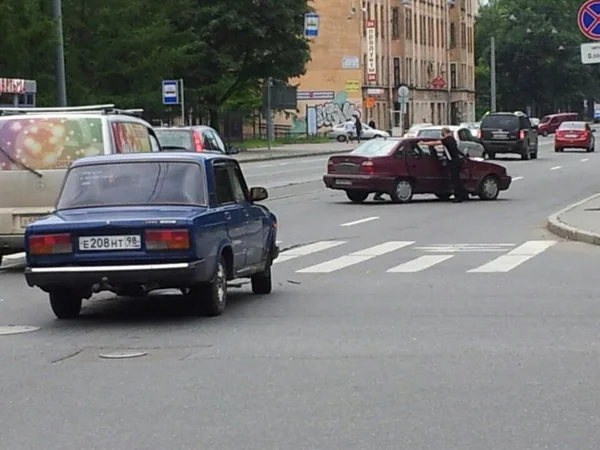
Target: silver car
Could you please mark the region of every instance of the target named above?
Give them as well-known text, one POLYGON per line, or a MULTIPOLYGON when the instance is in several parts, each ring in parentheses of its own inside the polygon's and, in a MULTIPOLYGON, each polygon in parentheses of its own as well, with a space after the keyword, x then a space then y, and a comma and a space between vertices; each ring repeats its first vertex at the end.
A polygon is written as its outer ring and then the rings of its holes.
MULTIPOLYGON (((389 133, 385 131, 372 128, 367 125, 363 123, 362 126, 362 134, 361 139, 386 138, 390 137, 389 133)), ((348 133, 345 129, 345 124, 340 124, 333 127, 329 133, 329 137, 335 139, 339 142, 346 142, 348 139, 348 133)), ((355 139, 355 135, 351 135, 351 139, 355 139)))
POLYGON ((416 137, 442 139, 441 132, 442 128, 449 128, 457 141, 459 150, 466 155, 473 158, 484 158, 485 150, 482 144, 478 142, 478 138, 474 136, 468 128, 453 126, 430 126, 432 127, 422 128, 418 132, 416 137))

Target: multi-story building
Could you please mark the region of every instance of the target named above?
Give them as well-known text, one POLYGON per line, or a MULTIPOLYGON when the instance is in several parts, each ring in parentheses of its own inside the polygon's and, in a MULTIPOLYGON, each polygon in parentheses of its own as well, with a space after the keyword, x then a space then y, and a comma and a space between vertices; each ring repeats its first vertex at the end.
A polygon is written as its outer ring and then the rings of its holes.
POLYGON ((405 129, 411 124, 425 121, 440 124, 455 123, 474 120, 475 109, 474 74, 474 45, 473 26, 477 0, 340 0, 315 0, 314 4, 319 21, 312 26, 317 35, 311 38, 312 60, 308 63, 306 75, 291 82, 298 85, 298 108, 296 112, 282 115, 277 120, 292 123, 293 131, 322 130, 344 121, 356 111, 360 111, 365 122, 372 118, 378 128, 387 129, 403 125, 405 129), (408 85, 410 92, 405 114, 401 115, 397 91, 400 85, 408 85))

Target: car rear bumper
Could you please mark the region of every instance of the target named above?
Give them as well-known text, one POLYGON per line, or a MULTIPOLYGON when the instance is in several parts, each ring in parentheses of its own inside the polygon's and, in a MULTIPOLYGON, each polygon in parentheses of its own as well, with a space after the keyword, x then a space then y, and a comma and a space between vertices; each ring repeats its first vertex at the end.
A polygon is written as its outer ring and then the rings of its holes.
POLYGON ((489 153, 502 154, 522 154, 524 151, 524 141, 509 141, 501 142, 495 141, 488 140, 484 141, 484 149, 489 153))
POLYGON ((24 234, 12 234, 10 235, 0 235, 0 255, 21 252, 24 250, 24 234))
POLYGON ((136 285, 155 285, 162 288, 179 288, 188 287, 200 282, 211 281, 214 270, 210 269, 204 260, 199 261, 175 263, 97 266, 29 267, 25 268, 25 277, 29 286, 38 287, 46 291, 58 289, 89 289, 95 285, 99 285, 103 290, 111 286, 136 285))
POLYGON ((499 187, 500 191, 504 191, 509 189, 510 186, 512 181, 512 177, 507 175, 508 176, 501 177, 499 181, 499 187))
POLYGON ((590 141, 587 137, 582 139, 555 139, 555 148, 588 148, 590 145, 590 141))
POLYGON ((356 190, 374 192, 390 192, 394 189, 395 178, 364 175, 329 174, 323 176, 323 180, 326 187, 330 189, 341 190, 356 190))

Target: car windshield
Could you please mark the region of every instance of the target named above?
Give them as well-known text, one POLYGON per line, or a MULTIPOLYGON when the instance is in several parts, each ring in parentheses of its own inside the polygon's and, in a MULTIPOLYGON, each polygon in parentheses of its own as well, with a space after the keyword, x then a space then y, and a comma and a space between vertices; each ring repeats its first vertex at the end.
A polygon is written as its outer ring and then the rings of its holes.
POLYGON ((519 129, 519 118, 515 115, 511 115, 507 114, 505 115, 489 115, 484 118, 481 124, 481 128, 486 129, 493 129, 507 131, 514 131, 519 129))
POLYGON ((559 130, 578 130, 582 131, 586 129, 586 124, 583 122, 564 122, 559 126, 559 130))
POLYGON ((178 147, 186 149, 190 149, 193 145, 191 132, 188 130, 155 130, 157 136, 160 143, 162 147, 178 147))
POLYGON ((155 162, 115 163, 108 163, 75 167, 69 171, 57 205, 57 210, 92 207, 165 205, 187 205, 204 206, 206 194, 202 171, 197 164, 189 162, 155 162))
POLYGON ((419 130, 417 135, 418 137, 429 138, 441 138, 441 129, 422 129, 420 130, 419 130))
POLYGON ((552 118, 551 116, 544 116, 540 121, 540 123, 545 123, 549 122, 552 118))
POLYGON ((376 139, 365 142, 351 152, 350 155, 359 156, 386 156, 397 146, 398 142, 394 140, 380 139, 376 139))

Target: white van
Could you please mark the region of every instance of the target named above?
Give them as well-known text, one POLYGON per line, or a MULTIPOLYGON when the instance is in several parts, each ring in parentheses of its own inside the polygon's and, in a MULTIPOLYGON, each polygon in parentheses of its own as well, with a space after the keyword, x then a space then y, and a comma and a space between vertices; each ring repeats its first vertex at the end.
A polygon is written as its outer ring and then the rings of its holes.
POLYGON ((112 105, 89 106, 68 108, 0 108, 0 266, 4 255, 22 252, 24 248, 23 236, 26 226, 51 212, 55 206, 67 167, 75 160, 88 156, 122 153, 160 151, 159 142, 150 124, 136 116, 141 110, 118 110, 112 105))

